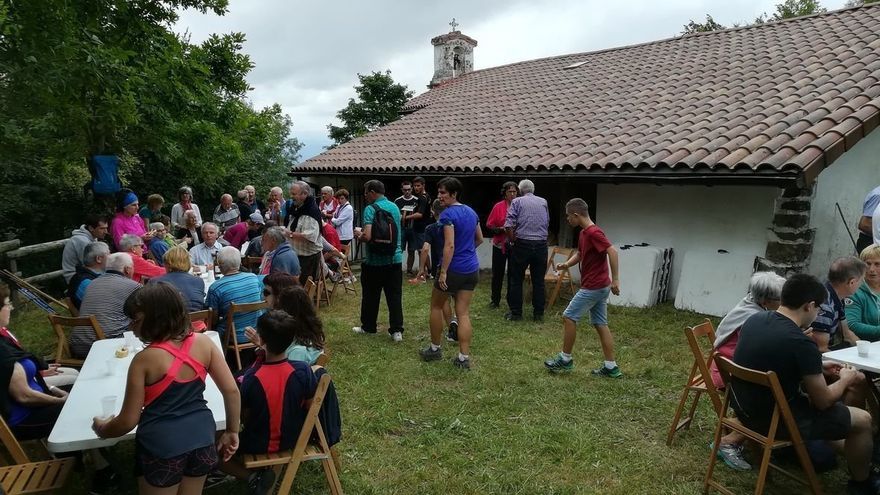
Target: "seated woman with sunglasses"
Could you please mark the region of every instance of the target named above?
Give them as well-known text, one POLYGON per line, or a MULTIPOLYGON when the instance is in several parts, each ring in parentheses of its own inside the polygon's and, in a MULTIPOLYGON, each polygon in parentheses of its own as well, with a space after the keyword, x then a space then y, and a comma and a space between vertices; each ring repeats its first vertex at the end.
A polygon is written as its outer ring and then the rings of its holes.
MULTIPOLYGON (((288 348, 286 353, 288 360, 303 361, 313 365, 324 350, 324 335, 322 323, 318 317, 312 303, 305 290, 297 284, 294 277, 286 273, 279 272, 268 275, 264 280, 264 287, 263 296, 271 308, 285 311, 297 320, 302 321, 306 325, 298 325, 298 334, 293 336, 293 342, 288 348)), ((247 328, 245 332, 249 339, 259 346, 263 345, 256 331, 252 328, 247 328)), ((262 360, 258 356, 258 362, 262 360)))

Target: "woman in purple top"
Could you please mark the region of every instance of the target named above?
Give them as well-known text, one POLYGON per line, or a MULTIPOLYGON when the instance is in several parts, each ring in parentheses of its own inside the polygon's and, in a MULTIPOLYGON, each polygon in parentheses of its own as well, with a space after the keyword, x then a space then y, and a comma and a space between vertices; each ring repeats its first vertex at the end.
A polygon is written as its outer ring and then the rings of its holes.
POLYGON ((438 360, 442 358, 440 343, 444 323, 443 308, 450 294, 454 299, 458 325, 459 354, 453 361, 454 366, 465 369, 470 369, 469 352, 472 330, 469 314, 469 306, 473 296, 473 292, 479 280, 479 263, 475 248, 482 243, 483 237, 479 225, 479 220, 473 209, 459 202, 462 186, 460 181, 454 178, 448 177, 438 182, 438 198, 445 209, 441 214, 438 221, 443 228, 444 244, 442 260, 432 292, 430 318, 431 345, 420 351, 421 358, 426 361, 438 360))

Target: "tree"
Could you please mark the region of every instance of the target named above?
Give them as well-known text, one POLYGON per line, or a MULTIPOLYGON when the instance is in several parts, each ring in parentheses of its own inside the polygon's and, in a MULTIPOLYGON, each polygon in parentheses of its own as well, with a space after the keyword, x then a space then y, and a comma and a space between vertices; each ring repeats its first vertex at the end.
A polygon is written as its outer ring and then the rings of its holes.
MULTIPOLYGON (((779 21, 785 19, 826 12, 827 10, 821 6, 818 0, 785 0, 781 3, 775 5, 776 10, 771 17, 764 13, 757 17, 751 24, 760 24, 771 21, 779 21)), ((698 23, 693 20, 686 24, 681 34, 685 35, 694 33, 714 31, 726 29, 724 25, 718 23, 707 13, 705 23, 698 23)), ((867 2, 872 3, 880 0, 867 0, 867 2)), ((731 27, 739 27, 740 24, 736 23, 731 27)), ((862 1, 860 0, 849 0, 852 1, 862 1)))
POLYGON ((342 126, 328 125, 329 137, 335 142, 330 147, 347 142, 356 137, 360 136, 398 119, 401 111, 407 101, 414 95, 413 91, 408 90, 406 86, 394 82, 389 71, 384 72, 374 72, 369 75, 357 74, 360 84, 354 87, 357 95, 357 101, 353 98, 349 99, 348 105, 337 113, 337 117, 343 124, 342 126))
POLYGON ((703 32, 708 32, 726 29, 726 27, 715 21, 710 14, 706 14, 706 23, 698 23, 691 19, 688 24, 684 25, 681 34, 691 34, 703 32))
POLYGON ((849 8, 876 3, 880 0, 847 0, 843 7, 849 8))
POLYGON ((247 101, 247 76, 253 65, 249 57, 241 52, 244 36, 240 33, 216 35, 197 45, 169 30, 182 7, 221 15, 226 12, 227 0, 41 0, 37 2, 0 1, 0 198, 0 233, 16 233, 26 242, 60 238, 66 229, 80 221, 83 211, 102 206, 84 204, 80 187, 89 179, 85 161, 93 153, 111 153, 120 156, 122 182, 143 196, 156 192, 172 199, 179 185, 190 184, 204 203, 216 202, 222 192, 234 192, 248 182, 263 188, 281 181, 294 163, 301 145, 291 134, 292 122, 277 105, 256 111, 247 101))

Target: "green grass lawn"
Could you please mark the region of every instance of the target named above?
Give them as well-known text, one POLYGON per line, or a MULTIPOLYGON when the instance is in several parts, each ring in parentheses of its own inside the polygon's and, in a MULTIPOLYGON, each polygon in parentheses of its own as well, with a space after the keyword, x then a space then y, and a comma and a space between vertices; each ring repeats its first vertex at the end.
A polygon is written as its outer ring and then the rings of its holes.
MULTIPOLYGON (((504 310, 488 310, 488 282, 479 286, 471 312, 475 329, 471 371, 456 370, 448 361, 458 349, 444 342, 444 361, 421 363, 416 352, 428 343, 427 320, 430 288, 426 285, 404 287, 405 339, 395 344, 386 333, 369 336, 353 334, 350 327, 359 324, 359 296, 338 296, 331 307, 321 310, 331 356, 329 368, 336 384, 343 415, 343 438, 338 447, 342 455, 341 480, 347 494, 563 494, 586 493, 629 494, 700 494, 714 425, 711 408, 705 400, 691 429, 678 434, 672 448, 665 445, 666 433, 692 361, 682 329, 703 320, 701 315, 676 310, 669 304, 649 309, 611 308, 609 317, 624 378, 615 380, 590 376, 589 369, 600 365, 602 356, 593 329, 583 326, 575 348, 575 372, 559 377, 544 372, 542 361, 558 351, 561 344, 561 315, 565 301, 548 310, 545 323, 503 321, 504 310)), ((12 327, 29 348, 45 351, 52 347, 52 337, 42 313, 18 311, 12 327)), ((318 463, 306 463, 296 481, 294 493, 327 493, 318 463)), ((755 472, 739 474, 720 464, 716 472, 721 479, 740 494, 754 491, 755 472)), ((820 476, 827 494, 845 491, 845 468, 820 476)), ((766 493, 804 493, 803 489, 778 475, 771 475, 766 493)), ((131 442, 114 447, 116 463, 127 473, 131 473, 131 442)), ((247 493, 242 485, 229 484, 206 493, 247 493)), ((86 475, 77 474, 69 494, 86 493, 81 487, 86 475)), ((379 324, 387 324, 387 312, 383 303, 379 324)))

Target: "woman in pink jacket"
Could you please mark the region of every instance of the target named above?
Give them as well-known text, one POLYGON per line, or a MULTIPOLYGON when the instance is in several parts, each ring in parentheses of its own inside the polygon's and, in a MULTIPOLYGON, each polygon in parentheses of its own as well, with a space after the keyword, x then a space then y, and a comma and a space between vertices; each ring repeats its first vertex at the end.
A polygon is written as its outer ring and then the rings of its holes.
POLYGON ((491 308, 499 308, 501 291, 508 256, 507 241, 504 226, 508 207, 513 199, 517 197, 518 191, 516 183, 512 182, 505 182, 501 191, 503 199, 495 204, 486 222, 487 228, 492 235, 492 244, 493 248, 492 263, 491 308))

